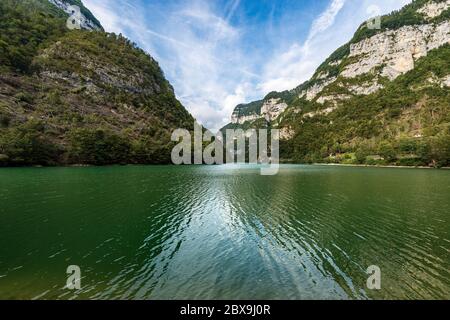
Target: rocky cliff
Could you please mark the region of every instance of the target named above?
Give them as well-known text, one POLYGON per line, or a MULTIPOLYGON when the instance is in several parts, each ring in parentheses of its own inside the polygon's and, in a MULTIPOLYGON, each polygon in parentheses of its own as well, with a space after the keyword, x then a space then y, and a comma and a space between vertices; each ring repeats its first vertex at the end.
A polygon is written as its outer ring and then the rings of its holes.
POLYGON ((391 27, 386 26, 379 29, 369 29, 366 23, 362 25, 351 42, 333 54, 331 58, 321 66, 311 80, 297 89, 300 93, 298 97, 323 104, 327 101, 338 102, 348 99, 355 95, 365 95, 372 94, 383 88, 383 82, 392 81, 401 75, 413 70, 418 59, 426 56, 430 51, 450 43, 450 25, 449 16, 450 0, 432 1, 417 0, 399 12, 382 18, 382 20, 395 21, 391 27))
POLYGON ((172 144, 170 137, 173 128, 192 128, 194 120, 175 97, 173 89, 165 77, 157 62, 150 56, 124 37, 103 32, 101 26, 91 14, 83 7, 84 30, 70 30, 65 26, 69 15, 65 9, 68 4, 82 5, 81 1, 25 0, 18 2, 14 0, 1 0, 0 11, 2 18, 0 28, 0 165, 110 164, 123 163, 169 163, 172 144))
POLYGON ((104 30, 100 23, 95 17, 83 4, 80 0, 47 0, 62 10, 66 13, 70 15, 74 14, 73 6, 76 6, 80 8, 80 16, 75 18, 80 19, 80 28, 88 30, 104 30))
MULTIPOLYGON (((319 161, 353 163, 373 163, 373 159, 385 164, 434 165, 438 162, 448 165, 450 161, 450 100, 448 87, 450 71, 450 0, 416 0, 403 8, 381 18, 381 28, 376 29, 370 28, 367 23, 362 24, 350 41, 331 55, 317 70, 311 79, 292 90, 282 93, 272 93, 262 101, 267 104, 272 96, 283 96, 276 104, 281 102, 286 104, 268 118, 267 126, 281 129, 284 146, 284 157, 302 162, 319 161)), ((265 117, 261 109, 257 119, 245 124, 246 128, 261 125, 260 119, 265 117)), ((240 108, 239 115, 246 116, 245 108, 240 108)), ((249 120, 242 116, 237 123, 249 120)))
POLYGON ((259 107, 255 108, 250 105, 240 105, 236 107, 233 113, 231 120, 232 124, 243 124, 246 122, 252 121, 260 119, 264 119, 267 121, 274 121, 285 111, 288 106, 286 102, 281 98, 266 97, 264 100, 253 103, 259 107))

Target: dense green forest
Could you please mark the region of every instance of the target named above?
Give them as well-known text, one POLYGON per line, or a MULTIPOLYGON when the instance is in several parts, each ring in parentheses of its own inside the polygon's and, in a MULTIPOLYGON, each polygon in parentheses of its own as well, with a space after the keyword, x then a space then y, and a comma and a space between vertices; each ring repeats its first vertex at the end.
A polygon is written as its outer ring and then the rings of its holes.
POLYGON ((179 127, 192 128, 194 120, 175 97, 173 90, 156 61, 133 43, 120 35, 110 34, 100 31, 70 30, 66 28, 67 15, 46 0, 1 0, 0 5, 0 102, 0 166, 81 164, 169 163, 172 144, 170 137, 172 130, 179 127))

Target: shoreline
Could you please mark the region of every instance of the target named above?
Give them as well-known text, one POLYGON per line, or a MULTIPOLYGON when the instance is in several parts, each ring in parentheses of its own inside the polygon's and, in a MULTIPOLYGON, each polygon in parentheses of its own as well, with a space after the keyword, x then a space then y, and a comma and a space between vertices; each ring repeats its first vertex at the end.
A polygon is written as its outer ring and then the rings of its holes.
POLYGON ((342 164, 322 163, 315 163, 311 165, 318 166, 329 166, 350 167, 355 167, 376 168, 388 168, 409 169, 427 169, 434 170, 432 169, 438 170, 442 170, 440 169, 446 170, 450 170, 450 167, 445 167, 439 168, 435 167, 423 166, 406 166, 386 165, 376 165, 356 164, 342 164))

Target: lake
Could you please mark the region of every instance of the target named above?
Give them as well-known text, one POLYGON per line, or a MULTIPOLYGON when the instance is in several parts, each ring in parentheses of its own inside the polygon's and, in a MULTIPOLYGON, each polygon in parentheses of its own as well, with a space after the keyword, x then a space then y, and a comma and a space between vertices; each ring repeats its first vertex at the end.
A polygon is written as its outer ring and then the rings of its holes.
POLYGON ((0 299, 450 299, 450 171, 442 170, 283 165, 277 176, 260 176, 258 166, 143 166, 70 168, 24 168, 0 169, 0 299), (78 265, 81 271, 81 291, 65 289, 68 265, 78 265), (381 271, 381 290, 367 289, 367 267, 377 265, 381 271))

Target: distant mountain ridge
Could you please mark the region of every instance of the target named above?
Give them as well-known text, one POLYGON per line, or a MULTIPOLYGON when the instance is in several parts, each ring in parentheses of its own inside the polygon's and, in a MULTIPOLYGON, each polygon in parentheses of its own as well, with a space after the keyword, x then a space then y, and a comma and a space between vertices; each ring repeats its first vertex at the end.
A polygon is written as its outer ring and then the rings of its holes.
POLYGON ((450 79, 450 57, 448 53, 450 41, 450 0, 416 0, 403 8, 381 18, 381 29, 372 29, 365 23, 360 26, 351 41, 334 52, 316 71, 312 78, 293 90, 282 92, 272 92, 261 101, 237 106, 232 116, 232 123, 223 128, 269 127, 281 129, 284 157, 299 162, 375 163, 384 164, 433 165, 438 162, 448 165, 450 145, 435 146, 449 134, 450 121, 448 117, 450 105, 449 91, 450 79), (266 104, 276 106, 277 112, 267 115, 260 106, 266 104), (389 156, 383 155, 380 146, 392 149, 389 156), (406 151, 399 145, 403 143, 415 145, 406 151), (433 120, 428 119, 427 112, 433 112, 433 120), (438 110, 428 110, 435 105, 439 106, 438 110), (433 151, 441 156, 432 155, 433 151), (398 92, 399 87, 405 90, 398 92))

